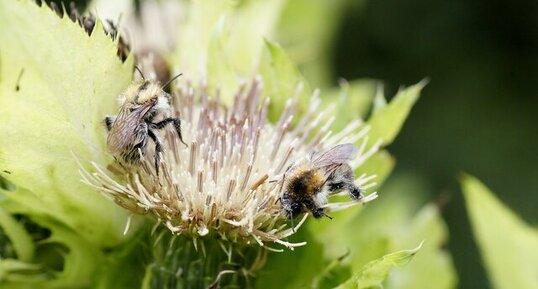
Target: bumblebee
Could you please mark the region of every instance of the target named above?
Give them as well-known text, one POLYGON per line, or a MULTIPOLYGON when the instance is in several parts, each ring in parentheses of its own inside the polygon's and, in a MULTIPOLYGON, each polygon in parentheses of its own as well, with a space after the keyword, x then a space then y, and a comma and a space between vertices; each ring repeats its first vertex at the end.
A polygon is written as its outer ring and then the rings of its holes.
POLYGON ((117 116, 107 116, 104 121, 108 131, 107 142, 107 146, 108 150, 112 155, 129 164, 136 164, 145 153, 149 138, 155 143, 155 154, 154 158, 156 173, 159 174, 160 155, 163 150, 161 142, 155 132, 166 127, 167 125, 172 124, 176 131, 181 142, 186 145, 183 139, 181 131, 181 122, 179 118, 170 117, 170 95, 163 90, 172 81, 181 75, 181 73, 162 86, 157 80, 146 80, 134 82, 127 89, 120 97, 121 106, 117 116))
POLYGON ((283 187, 284 191, 281 198, 281 202, 284 213, 291 219, 307 210, 309 210, 315 218, 327 217, 333 219, 325 211, 323 207, 327 202, 330 195, 346 190, 348 191, 351 198, 355 200, 359 200, 363 198, 363 191, 354 184, 354 174, 352 169, 347 162, 353 157, 356 151, 356 147, 351 144, 341 144, 321 153, 315 153, 305 162, 295 165, 289 166, 283 176, 283 187))

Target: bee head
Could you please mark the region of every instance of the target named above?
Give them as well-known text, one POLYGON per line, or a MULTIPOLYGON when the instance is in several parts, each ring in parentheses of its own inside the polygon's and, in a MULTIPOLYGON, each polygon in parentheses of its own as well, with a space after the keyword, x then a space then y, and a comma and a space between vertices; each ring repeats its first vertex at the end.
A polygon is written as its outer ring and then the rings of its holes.
POLYGON ((297 202, 298 203, 295 203, 291 204, 290 209, 290 213, 294 216, 296 216, 302 213, 303 209, 303 205, 302 204, 297 202))
POLYGON ((139 83, 138 92, 134 99, 134 103, 139 105, 156 104, 158 97, 162 96, 167 95, 162 88, 158 82, 153 80, 144 80, 143 82, 139 83))
POLYGON ((292 203, 284 204, 283 207, 284 211, 288 218, 292 219, 297 216, 303 212, 303 206, 301 203, 297 202, 290 202, 292 203))

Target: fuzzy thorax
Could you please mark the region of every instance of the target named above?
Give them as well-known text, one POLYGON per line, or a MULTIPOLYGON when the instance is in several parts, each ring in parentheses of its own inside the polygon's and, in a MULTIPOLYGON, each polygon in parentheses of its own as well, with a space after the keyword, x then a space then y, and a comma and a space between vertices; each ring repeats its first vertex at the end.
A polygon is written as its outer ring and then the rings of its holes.
MULTIPOLYGON (((244 244, 256 243, 264 247, 274 242, 291 248, 305 243, 292 244, 285 240, 306 220, 306 213, 294 229, 289 227, 289 219, 283 211, 281 201, 284 171, 291 165, 307 159, 314 151, 322 151, 341 143, 361 143, 357 157, 349 162, 354 170, 378 149, 378 144, 366 149, 368 128, 357 121, 352 122, 341 132, 334 134, 329 130, 332 120, 328 115, 330 110, 318 111, 319 101, 317 95, 312 96, 310 108, 295 121, 297 101, 289 100, 277 123, 270 123, 267 118, 269 99, 262 99, 261 79, 256 79, 249 85, 241 85, 230 108, 219 102, 219 96, 209 97, 205 86, 197 91, 188 83, 177 88, 172 97, 172 114, 182 119, 182 131, 189 148, 181 144, 172 130, 161 137, 164 149, 160 169, 162 173, 156 174, 152 158, 145 157, 138 167, 126 169, 117 165, 105 169, 94 163, 93 172, 83 171, 84 182, 111 196, 119 204, 135 212, 150 213, 173 233, 196 237, 210 236, 244 244)), ((374 199, 377 194, 373 193, 357 202, 327 203, 324 208, 329 211, 342 209, 374 199)), ((376 184, 367 184, 374 176, 360 176, 354 183, 365 190, 376 184)))

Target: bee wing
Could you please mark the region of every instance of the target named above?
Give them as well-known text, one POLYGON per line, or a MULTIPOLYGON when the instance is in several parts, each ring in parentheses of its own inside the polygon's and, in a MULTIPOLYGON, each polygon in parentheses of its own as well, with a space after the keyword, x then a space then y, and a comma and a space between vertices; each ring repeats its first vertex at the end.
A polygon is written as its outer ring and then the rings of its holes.
POLYGON ((112 126, 107 139, 107 144, 109 151, 113 154, 118 154, 124 151, 128 147, 135 144, 136 133, 139 128, 140 121, 149 110, 152 105, 145 105, 131 111, 127 108, 122 108, 112 126))
POLYGON ((313 167, 317 168, 321 168, 331 166, 335 166, 340 165, 349 161, 356 154, 357 148, 352 144, 348 143, 346 144, 341 144, 334 147, 325 152, 314 154, 312 157, 312 163, 313 167))

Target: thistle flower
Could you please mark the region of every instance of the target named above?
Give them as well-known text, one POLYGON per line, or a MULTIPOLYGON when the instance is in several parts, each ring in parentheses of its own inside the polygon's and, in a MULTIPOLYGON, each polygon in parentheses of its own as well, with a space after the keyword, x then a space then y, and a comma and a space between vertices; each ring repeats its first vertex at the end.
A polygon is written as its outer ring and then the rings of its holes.
MULTIPOLYGON (((0 284, 31 287, 154 288, 215 288, 219 285, 245 285, 236 276, 248 277, 265 265, 266 271, 257 275, 258 288, 298 288, 314 279, 311 288, 338 265, 340 254, 335 248, 351 248, 349 266, 344 264, 342 270, 352 270, 354 276, 377 276, 363 284, 380 284, 401 254, 389 255, 362 267, 368 260, 408 246, 385 219, 363 213, 356 219, 353 214, 335 215, 335 219, 309 223, 308 228, 298 229, 310 216, 305 214, 293 229, 279 202, 284 172, 291 164, 307 158, 315 151, 325 151, 340 143, 356 143, 360 147, 358 156, 350 163, 355 170, 371 157, 358 171, 375 172, 380 183, 390 172, 394 162, 387 150, 376 153, 378 146, 367 139, 383 139, 386 146, 394 139, 422 87, 418 85, 402 91, 388 104, 382 95, 376 96, 367 126, 356 120, 340 131, 331 133, 333 111, 320 106, 339 101, 338 118, 339 123, 358 117, 357 111, 369 111, 373 96, 363 103, 352 90, 344 89, 338 98, 325 96, 321 103, 316 94, 306 100, 297 89, 297 96, 284 104, 298 82, 305 80, 282 48, 257 36, 272 34, 281 2, 247 5, 218 9, 208 17, 213 1, 195 1, 188 15, 198 15, 179 27, 194 29, 189 33, 180 33, 179 45, 169 63, 172 67, 207 79, 202 85, 181 84, 174 92, 174 113, 183 120, 183 133, 190 147, 184 148, 173 134, 161 137, 165 149, 159 175, 154 169, 153 158, 143 159, 139 167, 122 167, 106 154, 103 117, 114 110, 114 99, 131 81, 134 58, 132 54, 122 63, 116 56, 118 44, 102 31, 103 24, 98 20, 90 36, 66 17, 59 18, 45 6, 38 7, 27 1, 0 1, 1 76, 0 89, 0 188, 0 225, 8 238, 0 240, 0 247, 9 248, 12 244, 16 254, 1 255, 0 284), (307 256, 315 256, 316 263, 290 280, 275 277, 308 261, 307 256), (130 218, 122 235, 128 213, 143 213, 158 221, 151 235, 140 216, 130 218), (293 252, 269 255, 268 251, 291 249, 313 239, 317 243, 293 252), (81 160, 93 160, 93 166, 83 165, 83 185, 72 152, 81 160), (264 77, 238 86, 237 81, 255 71, 264 77), (126 210, 95 193, 92 187, 111 197, 126 210), (267 278, 287 283, 288 287, 267 285, 267 278), (383 236, 379 244, 395 243, 389 247, 369 244, 378 240, 369 236, 383 236), (350 223, 361 228, 352 234, 345 230, 350 223), (19 216, 37 228, 26 228, 20 221, 19 216), (391 231, 391 241, 387 243, 386 231, 391 231), (35 237, 35 231, 51 233, 35 237), (298 239, 292 234, 305 231, 298 239), (309 230, 317 235, 307 239, 309 230), (56 254, 56 247, 67 249, 56 254), (362 248, 368 248, 368 254, 362 254, 362 248), (226 23, 224 13, 231 15, 226 23), (203 42, 196 35, 206 36, 203 42)), ((377 195, 373 192, 359 202, 338 203, 339 197, 332 197, 325 210, 339 210, 373 200, 377 195)), ((372 189, 373 175, 357 177, 356 184, 365 190, 372 189)), ((422 270, 413 273, 414 280, 423 280, 422 270)), ((413 228, 406 222, 401 223, 406 231, 416 232, 413 228)), ((403 211, 384 207, 379 211, 403 211)))
MULTIPOLYGON (((189 83, 178 86, 173 100, 175 113, 183 118, 182 131, 190 144, 186 149, 173 134, 166 135, 164 143, 166 149, 162 155, 161 174, 157 174, 151 157, 145 157, 139 167, 129 168, 118 166, 106 169, 93 162, 95 172, 82 171, 84 182, 113 197, 117 203, 136 213, 150 213, 173 233, 191 236, 195 238, 216 234, 225 240, 247 244, 254 242, 265 248, 270 241, 292 248, 304 244, 285 241, 307 219, 306 213, 295 228, 291 228, 280 204, 284 170, 295 162, 308 158, 314 151, 324 151, 339 143, 362 143, 358 155, 350 164, 355 169, 377 150, 379 143, 366 149, 368 128, 357 121, 350 123, 343 131, 333 134, 329 128, 334 118, 329 117, 330 110, 320 111, 317 93, 313 96, 308 111, 302 116, 296 116, 296 102, 290 99, 277 124, 268 123, 267 114, 270 99, 263 97, 261 78, 256 78, 248 85, 244 84, 237 89, 232 106, 228 108, 220 102, 218 92, 213 99, 203 83, 198 91, 189 83)), ((326 209, 330 211, 343 209, 375 199, 376 192, 360 200, 327 204, 326 209)), ((364 190, 376 184, 370 182, 374 176, 363 175, 356 180, 356 184, 364 190)))

